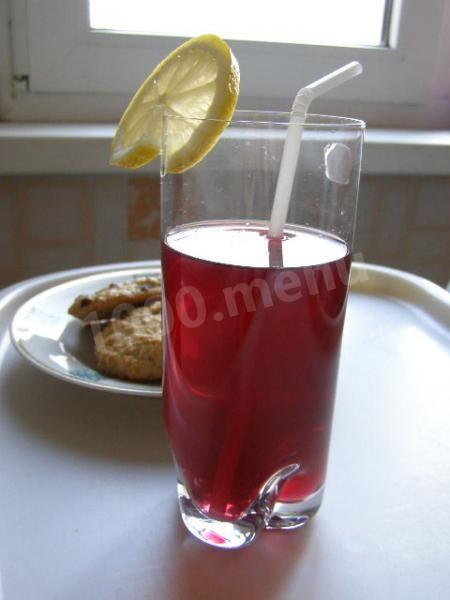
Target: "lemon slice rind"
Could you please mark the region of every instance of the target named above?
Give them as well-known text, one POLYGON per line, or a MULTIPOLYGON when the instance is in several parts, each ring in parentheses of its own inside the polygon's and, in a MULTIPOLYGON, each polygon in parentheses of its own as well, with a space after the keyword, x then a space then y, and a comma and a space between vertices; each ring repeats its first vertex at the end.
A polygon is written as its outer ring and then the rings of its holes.
POLYGON ((140 168, 160 155, 163 113, 173 118, 165 134, 165 160, 164 171, 172 173, 180 173, 194 166, 213 148, 234 113, 239 91, 239 67, 228 45, 218 36, 208 34, 191 39, 170 53, 154 70, 139 88, 119 122, 111 148, 110 161, 112 165, 130 169, 140 168))

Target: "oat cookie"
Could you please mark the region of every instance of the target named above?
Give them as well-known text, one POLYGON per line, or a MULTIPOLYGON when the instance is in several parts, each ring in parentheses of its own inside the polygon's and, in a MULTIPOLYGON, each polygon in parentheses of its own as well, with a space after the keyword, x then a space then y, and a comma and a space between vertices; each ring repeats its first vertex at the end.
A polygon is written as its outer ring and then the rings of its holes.
POLYGON ((118 284, 112 283, 107 287, 102 289, 91 295, 84 295, 78 296, 68 310, 69 314, 82 320, 99 320, 109 318, 113 315, 114 309, 119 309, 121 305, 129 305, 130 310, 135 306, 139 306, 144 304, 161 298, 161 280, 156 277, 146 277, 118 284))
POLYGON ((123 318, 110 321, 103 330, 99 331, 94 337, 95 349, 98 361, 98 370, 110 376, 135 381, 149 381, 161 379, 162 375, 161 307, 161 302, 157 301, 151 305, 134 309, 130 314, 123 318))

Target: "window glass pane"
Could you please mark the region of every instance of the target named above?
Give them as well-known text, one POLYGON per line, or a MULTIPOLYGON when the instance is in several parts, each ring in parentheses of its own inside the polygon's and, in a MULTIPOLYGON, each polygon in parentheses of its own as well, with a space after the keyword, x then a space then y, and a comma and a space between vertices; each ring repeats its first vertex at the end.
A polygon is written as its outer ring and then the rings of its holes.
POLYGON ((383 23, 387 0, 295 0, 276 0, 269 2, 250 0, 228 0, 213 7, 210 0, 173 0, 165 10, 162 3, 154 3, 149 0, 89 0, 91 28, 95 29, 163 35, 184 36, 188 37, 208 32, 213 32, 227 39, 313 44, 354 46, 359 45, 377 46, 382 43, 383 23))

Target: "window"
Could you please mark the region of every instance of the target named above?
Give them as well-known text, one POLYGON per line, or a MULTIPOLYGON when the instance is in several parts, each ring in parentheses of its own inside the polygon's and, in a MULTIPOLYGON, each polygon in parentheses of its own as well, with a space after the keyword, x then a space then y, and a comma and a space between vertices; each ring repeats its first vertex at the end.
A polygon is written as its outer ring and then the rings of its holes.
POLYGON ((241 72, 240 108, 273 109, 288 109, 298 88, 350 60, 360 60, 366 69, 364 75, 316 102, 313 110, 356 115, 374 124, 433 127, 448 123, 450 56, 450 3, 446 0, 337 0, 251 2, 229 0, 225 5, 230 17, 212 15, 210 2, 195 0, 189 3, 174 0, 169 8, 143 0, 15 0, 10 5, 12 25, 12 67, 15 97, 11 107, 3 116, 11 120, 19 119, 96 120, 109 121, 117 119, 133 92, 155 65, 186 36, 212 30, 228 39, 239 61, 241 72), (149 22, 155 31, 148 34, 149 22))
POLYGON ((384 21, 389 22, 391 2, 386 0, 319 0, 304 2, 293 2, 289 0, 277 0, 276 4, 272 3, 270 13, 259 0, 228 0, 215 23, 211 22, 210 0, 173 0, 170 11, 155 10, 155 5, 147 0, 89 0, 89 19, 91 28, 96 30, 179 36, 195 36, 212 30, 225 39, 236 40, 347 46, 385 46, 384 21))

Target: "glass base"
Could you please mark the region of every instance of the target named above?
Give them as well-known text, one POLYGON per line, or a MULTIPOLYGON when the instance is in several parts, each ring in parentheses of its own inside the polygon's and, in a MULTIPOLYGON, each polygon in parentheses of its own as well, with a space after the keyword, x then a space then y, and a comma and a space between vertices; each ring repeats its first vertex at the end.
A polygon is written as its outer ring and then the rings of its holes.
POLYGON ((317 491, 312 494, 305 500, 298 502, 276 502, 273 511, 267 524, 265 529, 296 529, 302 527, 307 524, 310 519, 316 514, 321 505, 324 493, 324 486, 321 486, 317 491))
POLYGON ((244 518, 237 521, 230 522, 217 520, 209 517, 199 510, 191 499, 184 485, 179 481, 177 487, 178 497, 181 515, 184 523, 188 530, 196 537, 203 542, 216 547, 231 549, 244 547, 252 543, 259 531, 264 525, 257 515, 249 515, 244 518))
POLYGON ((213 519, 199 510, 190 496, 184 484, 179 480, 177 487, 179 504, 182 518, 185 525, 192 534, 203 542, 213 546, 230 549, 244 547, 252 543, 258 534, 264 529, 293 529, 303 527, 317 511, 320 506, 323 495, 323 487, 302 502, 276 502, 282 483, 298 471, 299 465, 290 465, 279 471, 266 482, 257 498, 245 515, 241 519, 232 522, 213 519))

